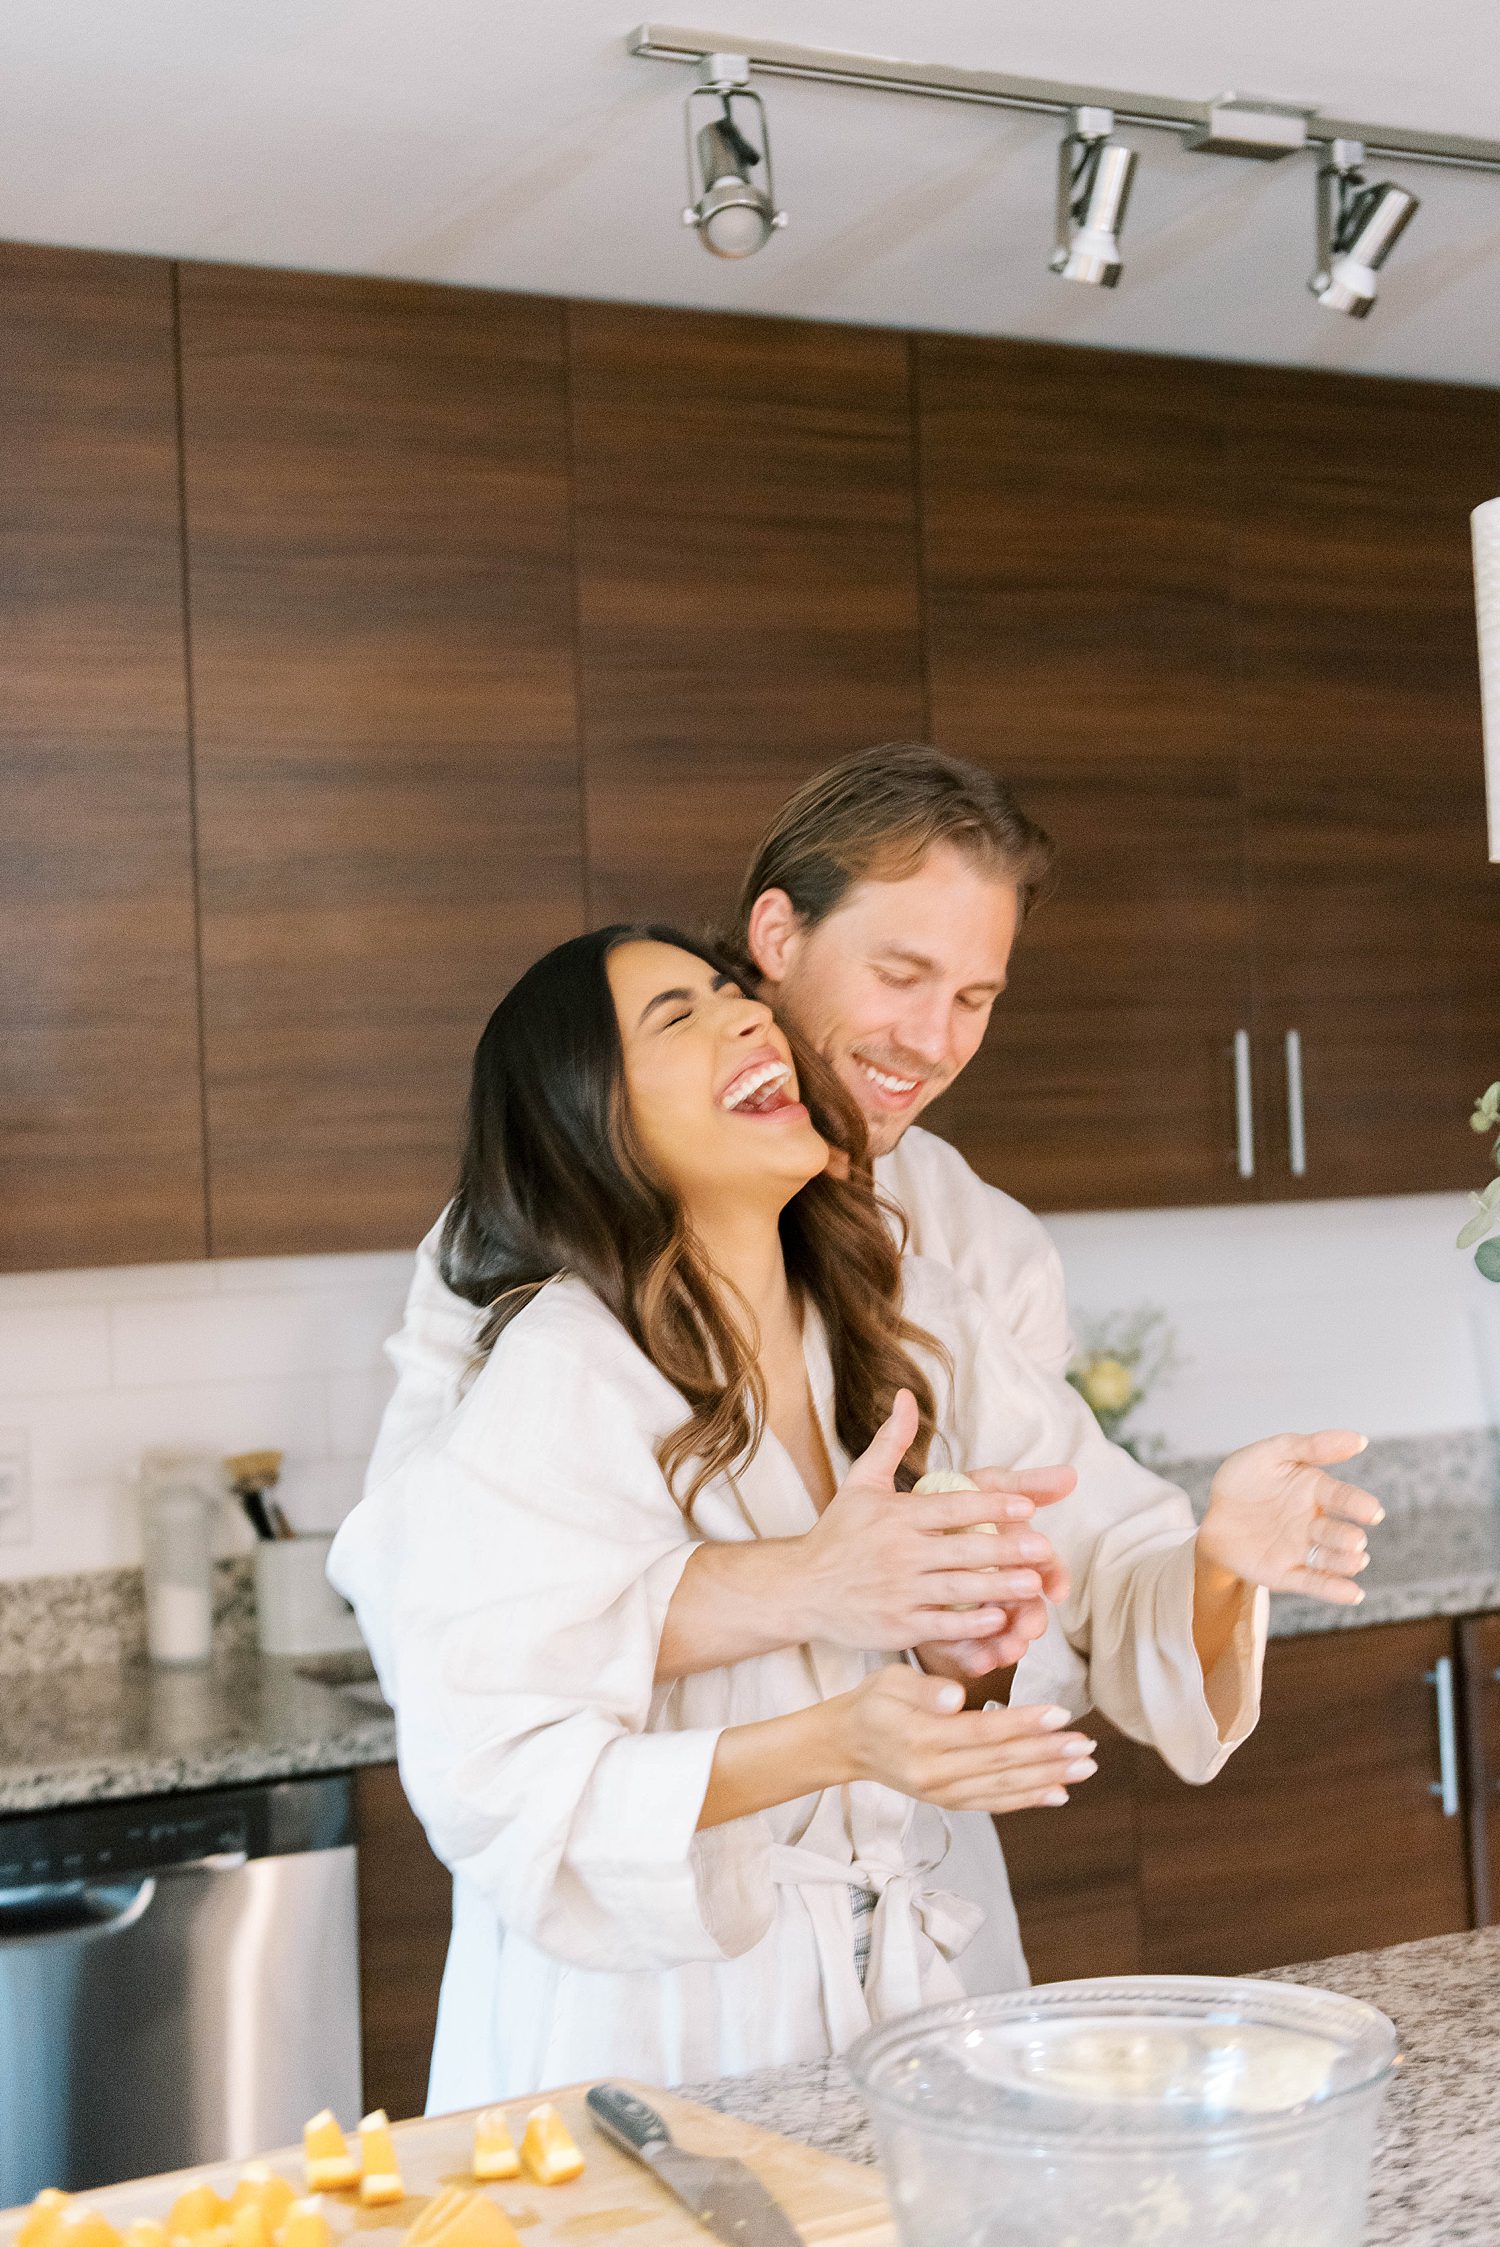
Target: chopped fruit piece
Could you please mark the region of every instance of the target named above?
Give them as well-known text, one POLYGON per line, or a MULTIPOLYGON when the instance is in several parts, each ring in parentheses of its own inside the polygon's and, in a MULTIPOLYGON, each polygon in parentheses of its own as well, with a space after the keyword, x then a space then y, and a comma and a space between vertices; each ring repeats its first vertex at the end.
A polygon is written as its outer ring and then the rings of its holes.
POLYGON ((551 2185, 568 2181, 581 2174, 585 2166, 584 2158, 556 2107, 548 2103, 535 2108, 528 2117, 521 2148, 521 2158, 526 2168, 538 2182, 551 2185))
POLYGON ((519 2235, 499 2205, 478 2189, 449 2186, 429 2203, 407 2234, 403 2247, 520 2247, 519 2235))
POLYGON ((47 2247, 59 2224, 64 2210, 70 2205, 71 2195, 56 2188, 44 2188, 33 2200, 16 2234, 14 2247, 47 2247))
POLYGON ((117 2229, 93 2208, 75 2204, 62 2212, 52 2239, 53 2247, 120 2247, 122 2247, 117 2229))
POLYGON ((166 2228, 173 2237, 191 2239, 225 2224, 229 2214, 228 2205, 215 2188, 201 2183, 184 2191, 173 2204, 166 2219, 166 2228))
POLYGON ((272 2232, 277 2230, 297 2195, 295 2188, 288 2179, 271 2170, 265 2163, 249 2164, 242 2172, 230 2200, 231 2224, 237 2212, 247 2207, 256 2207, 263 2213, 272 2232))
POLYGON ((164 2224, 154 2219, 136 2218, 128 2227, 125 2234, 125 2247, 168 2247, 169 2237, 164 2224))
POLYGON ((382 2110, 376 2110, 359 2122, 359 2133, 362 2161, 360 2188, 361 2204, 367 2206, 384 2205, 404 2197, 404 2187, 386 2113, 382 2110))
POLYGON ((279 2237, 280 2247, 331 2247, 332 2231, 318 2196, 312 2196, 294 2201, 288 2212, 279 2237))
POLYGON ((425 2206, 406 2234, 405 2247, 422 2247, 422 2243, 434 2239, 457 2208, 468 2196, 469 2188, 449 2184, 441 2189, 425 2206))
POLYGON ((303 2134, 307 2182, 310 2192, 345 2189, 358 2183, 360 2174, 359 2159, 349 2149, 343 2133, 331 2111, 326 2109, 306 2123, 303 2134))
POLYGON ((476 2120, 474 2138, 473 2173, 477 2180, 488 2182, 508 2180, 520 2174, 520 2159, 503 2110, 498 2107, 481 2111, 476 2120))
POLYGON ((264 2209, 254 2202, 248 2202, 232 2211, 229 2237, 231 2247, 274 2247, 273 2228, 264 2209))

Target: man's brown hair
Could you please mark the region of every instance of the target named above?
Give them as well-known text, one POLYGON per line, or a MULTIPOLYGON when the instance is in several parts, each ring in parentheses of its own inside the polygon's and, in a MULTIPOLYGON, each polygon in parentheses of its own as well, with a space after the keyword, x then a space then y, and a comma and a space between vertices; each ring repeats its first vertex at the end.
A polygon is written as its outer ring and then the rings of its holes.
POLYGON ((851 888, 865 880, 900 880, 914 872, 935 843, 949 843, 1017 888, 1022 917, 1045 891, 1054 850, 1049 836, 1022 811, 1006 782, 987 770, 922 744, 897 743, 855 753, 809 779, 782 807, 755 852, 725 946, 737 961, 749 966, 748 923, 756 899, 771 888, 785 891, 803 924, 813 927, 837 909, 851 888))

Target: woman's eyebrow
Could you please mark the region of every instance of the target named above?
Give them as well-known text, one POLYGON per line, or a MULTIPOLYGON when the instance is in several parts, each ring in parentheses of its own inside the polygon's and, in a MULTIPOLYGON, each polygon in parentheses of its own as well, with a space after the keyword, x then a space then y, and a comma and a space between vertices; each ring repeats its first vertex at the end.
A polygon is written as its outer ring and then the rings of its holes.
POLYGON ((671 1003, 691 1002, 696 995, 686 987, 675 987, 658 993, 647 1003, 639 1018, 638 1027, 643 1026, 647 1020, 655 1010, 671 1003))

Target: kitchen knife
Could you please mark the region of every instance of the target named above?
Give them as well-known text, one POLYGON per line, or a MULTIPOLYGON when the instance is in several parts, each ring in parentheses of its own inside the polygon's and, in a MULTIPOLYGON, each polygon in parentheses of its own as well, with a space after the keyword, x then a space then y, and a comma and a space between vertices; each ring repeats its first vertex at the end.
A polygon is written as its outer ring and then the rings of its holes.
POLYGON ((783 2209, 745 2164, 735 2159, 702 2156, 676 2146, 662 2117, 643 2101, 617 2085, 600 2084, 587 2091, 586 2102, 594 2120, 608 2138, 646 2165, 726 2247, 802 2247, 802 2241, 783 2209))

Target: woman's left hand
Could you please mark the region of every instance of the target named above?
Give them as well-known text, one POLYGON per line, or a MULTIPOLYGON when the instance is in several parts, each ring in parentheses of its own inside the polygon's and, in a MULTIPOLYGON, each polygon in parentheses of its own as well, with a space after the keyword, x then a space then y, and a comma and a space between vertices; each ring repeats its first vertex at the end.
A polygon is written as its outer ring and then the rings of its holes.
POLYGON ((1352 1458, 1365 1448, 1366 1438, 1349 1430, 1326 1430, 1315 1434, 1273 1436, 1235 1451, 1221 1464, 1211 1487, 1209 1507, 1197 1535, 1202 1559, 1247 1582, 1339 1604, 1356 1605, 1363 1596, 1352 1580, 1368 1565, 1366 1530, 1385 1518, 1380 1504, 1370 1493, 1332 1478, 1324 1467, 1352 1458))

